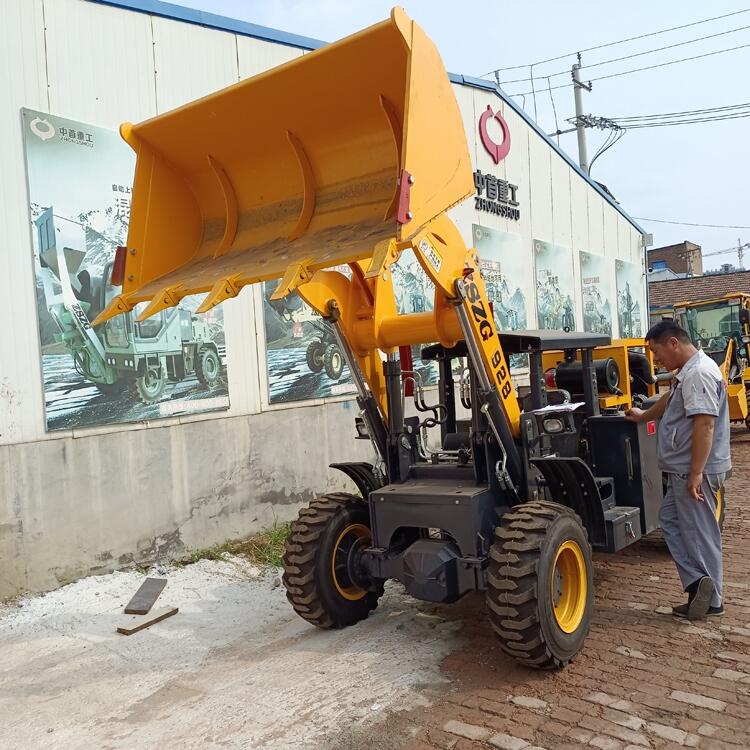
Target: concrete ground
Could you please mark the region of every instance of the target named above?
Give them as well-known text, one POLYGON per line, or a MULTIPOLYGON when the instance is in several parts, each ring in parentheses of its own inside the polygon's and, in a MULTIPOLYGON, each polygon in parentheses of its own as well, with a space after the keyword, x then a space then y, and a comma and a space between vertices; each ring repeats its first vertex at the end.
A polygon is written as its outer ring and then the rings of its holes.
POLYGON ((179 606, 179 614, 131 636, 116 635, 115 628, 127 618, 120 612, 144 577, 135 571, 90 578, 45 595, 0 608, 0 748, 7 749, 241 748, 247 750, 398 748, 440 750, 562 750, 585 747, 613 750, 750 748, 750 435, 744 428, 733 430, 734 475, 728 484, 725 536, 726 617, 693 624, 673 620, 667 608, 682 599, 673 565, 659 538, 642 541, 620 555, 595 557, 596 605, 590 636, 577 660, 562 672, 540 673, 522 669, 500 652, 487 623, 481 596, 468 597, 454 607, 437 607, 406 598, 398 585, 390 585, 378 609, 361 625, 338 632, 319 632, 294 615, 273 572, 263 574, 237 557, 165 571, 169 583, 156 606, 179 606))

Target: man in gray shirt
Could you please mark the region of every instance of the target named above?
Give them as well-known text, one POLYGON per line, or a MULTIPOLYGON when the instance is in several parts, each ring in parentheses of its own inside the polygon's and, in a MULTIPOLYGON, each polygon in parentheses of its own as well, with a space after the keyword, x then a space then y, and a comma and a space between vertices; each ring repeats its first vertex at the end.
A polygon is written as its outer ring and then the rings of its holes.
POLYGON ((724 615, 722 600, 722 548, 718 509, 723 502, 724 482, 731 469, 728 406, 726 388, 720 369, 714 361, 693 345, 686 331, 672 320, 665 320, 650 328, 645 339, 656 359, 669 370, 677 370, 669 392, 646 411, 634 408, 626 412, 626 418, 638 422, 660 418, 658 430, 658 455, 661 470, 667 475, 668 483, 660 514, 660 524, 688 599, 687 603, 673 608, 673 615, 693 620, 724 615))

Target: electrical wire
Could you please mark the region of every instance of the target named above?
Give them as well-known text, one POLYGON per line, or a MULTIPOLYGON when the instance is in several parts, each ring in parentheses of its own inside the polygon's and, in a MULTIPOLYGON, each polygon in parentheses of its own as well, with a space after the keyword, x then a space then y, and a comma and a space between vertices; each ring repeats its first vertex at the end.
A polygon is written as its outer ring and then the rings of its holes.
POLYGON ((696 223, 680 221, 674 221, 641 217, 632 217, 639 221, 644 221, 656 223, 697 227, 708 228, 731 229, 750 229, 750 225, 726 225, 712 224, 696 223))
POLYGON ((750 117, 750 111, 744 113, 727 116, 699 118, 691 118, 680 120, 675 120, 664 122, 656 122, 636 124, 626 123, 622 125, 628 129, 636 129, 695 124, 725 121, 729 120, 742 119, 750 117))
POLYGON ((609 118, 618 122, 655 119, 683 116, 687 115, 716 113, 724 111, 732 111, 745 108, 750 107, 750 102, 730 105, 724 105, 716 107, 673 112, 658 114, 630 116, 613 117, 609 118))
POLYGON ((588 172, 590 177, 592 166, 596 160, 608 150, 612 148, 625 135, 626 131, 624 128, 620 130, 612 130, 605 141, 590 162, 588 172))
POLYGON ((609 47, 674 31, 750 12, 750 8, 744 9, 713 17, 636 36, 587 48, 581 49, 555 57, 527 64, 507 67, 498 68, 486 73, 482 77, 486 77, 505 70, 513 70, 526 68, 543 64, 567 58, 579 53, 588 52, 609 47))
MULTIPOLYGON (((644 51, 611 59, 588 64, 581 66, 581 70, 600 66, 629 59, 671 49, 690 44, 750 29, 750 24, 725 31, 665 46, 644 51)), ((528 77, 520 79, 516 79, 504 81, 499 81, 499 77, 497 77, 498 85, 504 85, 528 81, 530 80, 528 77)), ((570 74, 570 69, 549 74, 549 77, 558 77, 562 75, 570 74)))
POLYGON ((555 121, 555 129, 557 132, 557 138, 558 146, 560 145, 559 138, 559 126, 557 118, 555 103, 553 95, 551 90, 551 86, 549 77, 547 77, 549 95, 553 110, 554 117, 555 121))
MULTIPOLYGON (((680 63, 712 56, 745 48, 750 47, 750 43, 746 44, 689 57, 634 69, 615 73, 590 79, 589 82, 605 80, 634 73, 668 66, 680 63)), ((553 90, 572 87, 573 83, 563 84, 552 87, 553 90)), ((533 93, 531 92, 521 92, 523 93, 512 94, 516 96, 533 93)))

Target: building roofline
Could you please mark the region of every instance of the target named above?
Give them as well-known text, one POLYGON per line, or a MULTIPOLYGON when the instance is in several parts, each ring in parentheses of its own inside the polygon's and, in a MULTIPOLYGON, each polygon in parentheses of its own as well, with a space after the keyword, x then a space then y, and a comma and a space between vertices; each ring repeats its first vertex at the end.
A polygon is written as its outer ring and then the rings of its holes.
MULTIPOLYGON (((219 15, 156 0, 86 0, 89 2, 106 5, 193 24, 307 50, 314 50, 326 46, 326 42, 219 15)), ((576 164, 530 117, 519 105, 496 84, 480 78, 448 73, 451 82, 493 92, 509 106, 582 178, 605 200, 613 207, 641 234, 646 234, 645 230, 609 195, 576 164)))

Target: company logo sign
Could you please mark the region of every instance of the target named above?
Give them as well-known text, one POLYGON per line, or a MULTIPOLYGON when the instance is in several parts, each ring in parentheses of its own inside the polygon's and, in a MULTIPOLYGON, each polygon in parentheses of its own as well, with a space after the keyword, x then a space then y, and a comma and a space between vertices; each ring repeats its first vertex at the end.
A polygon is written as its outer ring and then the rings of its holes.
POLYGON ((499 111, 493 112, 489 104, 486 109, 479 118, 479 132, 481 141, 485 149, 490 155, 495 163, 497 164, 508 155, 511 145, 511 139, 509 127, 501 115, 499 111), (490 119, 494 119, 501 127, 503 135, 503 139, 501 143, 496 143, 489 134, 487 124, 490 119))
POLYGON ((44 141, 54 137, 56 133, 55 127, 47 120, 36 117, 29 124, 31 132, 39 138, 44 141))

